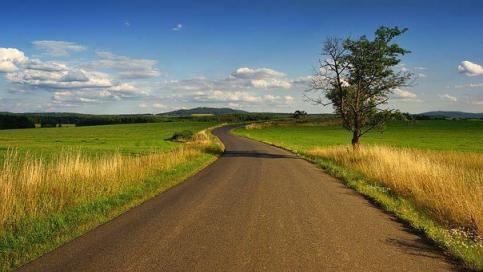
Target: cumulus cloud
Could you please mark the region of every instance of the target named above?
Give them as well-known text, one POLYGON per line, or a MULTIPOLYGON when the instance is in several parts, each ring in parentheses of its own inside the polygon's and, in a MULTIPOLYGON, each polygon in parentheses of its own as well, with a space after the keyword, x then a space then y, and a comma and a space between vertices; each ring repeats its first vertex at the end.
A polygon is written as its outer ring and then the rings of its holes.
POLYGON ((18 69, 17 65, 22 63, 26 61, 28 59, 23 52, 17 49, 13 48, 0 48, 0 72, 7 73, 16 71, 18 69))
POLYGON ((183 27, 183 25, 182 24, 179 24, 175 25, 172 29, 172 31, 181 31, 183 27))
POLYGON ((461 73, 463 73, 468 76, 474 76, 483 75, 483 66, 479 64, 478 64, 465 60, 466 61, 462 61, 460 65, 458 67, 458 71, 461 73))
POLYGON ((37 61, 32 70, 29 65, 28 65, 17 71, 6 74, 6 79, 11 82, 19 85, 28 86, 35 88, 43 88, 47 90, 54 89, 73 89, 96 88, 101 88, 112 87, 113 84, 108 75, 100 72, 79 70, 67 66, 63 64, 53 63, 48 63, 44 65, 38 62, 37 61))
POLYGON ((443 95, 439 95, 440 99, 444 101, 455 102, 459 101, 458 100, 457 97, 447 94, 441 94, 443 95))
POLYGON ((270 88, 279 88, 288 89, 292 86, 291 81, 287 79, 285 74, 281 72, 272 69, 266 68, 259 68, 251 69, 253 68, 242 67, 244 68, 239 68, 231 74, 229 79, 236 80, 244 80, 250 85, 255 88, 269 89, 270 88))
POLYGON ((397 88, 393 90, 393 95, 395 99, 398 99, 406 101, 418 101, 417 95, 415 93, 405 90, 399 89, 401 88, 397 88))
POLYGON ((39 50, 43 51, 48 55, 58 57, 65 56, 69 56, 71 53, 83 51, 87 48, 85 46, 72 42, 65 41, 43 40, 39 40, 37 41, 33 41, 34 46, 38 48, 39 50))
MULTIPOLYGON (((106 51, 96 51, 97 59, 85 61, 79 60, 68 62, 28 58, 22 51, 12 48, 0 48, 0 71, 4 72, 11 92, 22 93, 29 96, 34 92, 50 93, 50 97, 43 97, 43 104, 50 109, 60 109, 64 107, 76 107, 88 104, 95 104, 126 99, 136 100, 139 108, 146 108, 153 111, 168 108, 166 100, 170 103, 192 104, 207 103, 219 106, 229 105, 239 107, 247 107, 269 105, 275 107, 291 105, 294 99, 288 92, 301 90, 303 86, 310 82, 311 77, 304 77, 290 78, 285 73, 269 68, 254 68, 244 67, 236 69, 225 77, 220 79, 211 79, 204 77, 195 77, 187 79, 158 81, 144 81, 140 79, 156 77, 161 74, 156 67, 156 61, 148 59, 138 59, 119 55, 106 51)), ((54 51, 50 51, 51 55, 64 55, 79 49, 72 47, 64 47, 64 53, 59 46, 54 51)), ((46 43, 46 41, 35 41, 36 46, 42 46, 52 48, 55 43, 46 43)))
POLYGON ((106 51, 97 51, 96 54, 100 59, 92 62, 91 66, 95 67, 108 68, 114 70, 118 73, 121 78, 130 79, 138 79, 143 78, 158 77, 161 73, 154 66, 158 63, 154 60, 146 59, 137 59, 131 58, 124 56, 116 55, 110 52, 106 51))
POLYGON ((212 104, 216 106, 247 107, 266 105, 277 106, 286 106, 294 103, 294 98, 286 92, 300 91, 306 88, 311 79, 311 76, 305 77, 289 78, 286 74, 269 68, 254 68, 242 67, 235 70, 226 77, 219 79, 209 79, 205 77, 196 77, 189 79, 163 81, 156 89, 169 94, 162 99, 168 99, 172 102, 187 104, 199 104, 201 103, 212 104))
POLYGON ((64 63, 53 61, 44 61, 37 59, 29 59, 22 51, 12 48, 0 48, 0 64, 1 71, 5 73, 5 79, 11 84, 10 88, 12 92, 23 93, 27 93, 35 91, 44 91, 52 93, 52 104, 62 106, 72 106, 90 103, 97 103, 128 98, 137 98, 147 96, 150 92, 149 88, 141 88, 130 82, 120 81, 115 79, 109 74, 84 67, 79 69, 83 65, 69 65, 64 63))
POLYGON ((235 78, 254 79, 276 78, 280 78, 285 76, 285 74, 281 72, 276 71, 272 69, 266 68, 257 68, 253 69, 251 68, 244 67, 236 69, 231 75, 231 76, 235 78))

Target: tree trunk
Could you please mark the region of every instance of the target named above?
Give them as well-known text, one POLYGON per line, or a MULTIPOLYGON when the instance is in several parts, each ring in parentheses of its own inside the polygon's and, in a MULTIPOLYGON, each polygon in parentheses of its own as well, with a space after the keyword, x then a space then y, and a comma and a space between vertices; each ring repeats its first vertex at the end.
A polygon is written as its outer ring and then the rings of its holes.
POLYGON ((353 131, 352 144, 353 150, 358 150, 360 145, 358 144, 360 144, 359 139, 360 141, 360 129, 356 129, 353 131))

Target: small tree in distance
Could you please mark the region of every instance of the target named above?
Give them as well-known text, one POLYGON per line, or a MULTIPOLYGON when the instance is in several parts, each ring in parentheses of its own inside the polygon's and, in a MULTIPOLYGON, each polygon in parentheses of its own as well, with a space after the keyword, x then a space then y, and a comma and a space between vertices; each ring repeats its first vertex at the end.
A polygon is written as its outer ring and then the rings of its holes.
POLYGON ((307 112, 302 110, 296 110, 293 114, 293 118, 296 119, 301 119, 306 117, 307 116, 307 112))
POLYGON ((400 64, 400 56, 410 52, 393 43, 393 39, 404 33, 408 29, 390 28, 382 26, 375 33, 374 40, 369 40, 365 35, 356 40, 350 39, 329 38, 325 41, 322 55, 326 58, 320 61, 320 70, 313 78, 310 91, 314 91, 318 93, 316 97, 308 96, 309 100, 323 106, 332 105, 337 113, 341 117, 344 127, 352 132, 352 144, 355 150, 359 147, 360 138, 369 131, 376 128, 382 128, 386 120, 392 118, 399 111, 384 108, 393 90, 406 84, 411 77, 409 72, 395 71, 396 65, 400 64))

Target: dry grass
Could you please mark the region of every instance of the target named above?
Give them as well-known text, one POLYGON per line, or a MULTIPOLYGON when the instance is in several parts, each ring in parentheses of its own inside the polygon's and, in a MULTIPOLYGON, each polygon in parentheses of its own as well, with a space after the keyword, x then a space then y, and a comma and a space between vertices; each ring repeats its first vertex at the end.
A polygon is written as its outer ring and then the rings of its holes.
POLYGON ((410 199, 420 209, 441 223, 450 227, 463 228, 481 237, 483 232, 483 153, 468 153, 427 151, 412 149, 400 149, 382 146, 366 146, 355 152, 348 146, 337 146, 328 148, 318 148, 311 150, 310 154, 332 160, 339 164, 357 171, 388 188, 397 195, 410 199))
POLYGON ((124 156, 118 153, 93 159, 80 152, 65 152, 48 162, 41 158, 29 155, 20 155, 15 150, 9 151, 0 170, 0 232, 8 226, 13 226, 24 219, 41 217, 73 206, 118 193, 128 186, 143 182, 149 177, 161 171, 166 171, 195 158, 207 150, 218 148, 222 148, 214 137, 205 130, 195 135, 195 139, 168 152, 155 152, 150 154, 137 156, 124 156))

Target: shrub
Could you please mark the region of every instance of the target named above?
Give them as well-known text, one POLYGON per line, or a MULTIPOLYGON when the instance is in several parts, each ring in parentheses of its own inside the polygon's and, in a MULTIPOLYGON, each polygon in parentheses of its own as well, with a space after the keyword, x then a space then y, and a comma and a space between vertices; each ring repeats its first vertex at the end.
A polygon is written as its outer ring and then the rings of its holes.
POLYGON ((186 141, 192 140, 194 136, 194 134, 192 131, 188 130, 184 130, 182 131, 178 131, 173 134, 168 140, 175 141, 185 142, 186 141))

